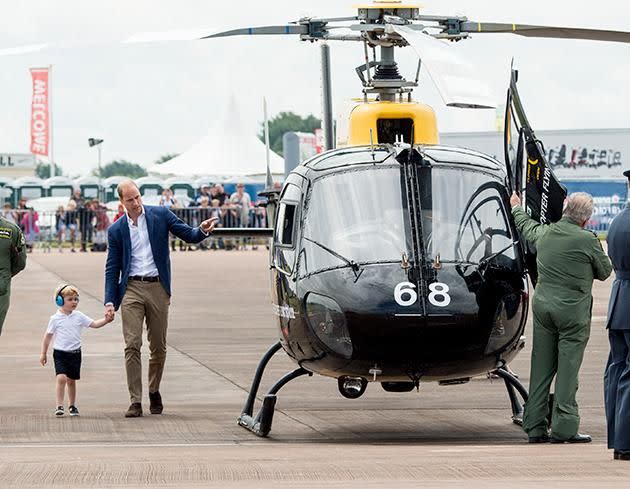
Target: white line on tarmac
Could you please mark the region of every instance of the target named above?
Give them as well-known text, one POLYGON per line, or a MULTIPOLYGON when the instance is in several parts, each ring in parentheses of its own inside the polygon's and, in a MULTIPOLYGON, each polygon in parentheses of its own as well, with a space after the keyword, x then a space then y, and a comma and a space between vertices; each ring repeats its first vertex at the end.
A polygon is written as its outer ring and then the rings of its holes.
POLYGON ((227 442, 205 443, 109 443, 85 444, 74 442, 69 443, 51 444, 8 444, 0 445, 0 449, 13 449, 36 448, 70 448, 74 447, 89 448, 172 448, 170 447, 178 448, 182 447, 186 448, 203 447, 232 446, 254 446, 259 445, 263 442, 258 443, 252 442, 227 442))
MULTIPOLYGON (((489 445, 468 445, 461 447, 454 447, 438 448, 430 450, 431 452, 438 453, 470 453, 471 450, 480 451, 489 451, 491 452, 496 451, 505 452, 509 448, 515 448, 522 449, 528 447, 528 444, 503 445, 499 444, 489 445)), ((606 446, 604 443, 590 443, 589 448, 602 448, 606 446)), ((558 447, 563 447, 566 451, 566 446, 562 444, 558 444, 558 447)))
MULTIPOLYGON (((86 444, 74 442, 51 444, 20 444, 20 443, 0 445, 0 449, 48 448, 58 449, 59 448, 115 448, 193 448, 214 447, 237 446, 258 446, 265 445, 267 442, 259 442, 245 441, 241 442, 233 441, 234 442, 180 443, 91 443, 86 444)), ((472 450, 476 451, 503 452, 510 448, 515 448, 521 450, 526 445, 520 444, 511 445, 495 444, 488 444, 484 445, 467 445, 460 447, 431 448, 429 444, 422 447, 433 453, 468 453, 472 450)), ((335 441, 322 444, 318 443, 311 445, 310 449, 322 445, 336 445, 335 441)), ((592 443, 589 447, 596 448, 601 448, 606 445, 602 443, 592 443)), ((376 443, 370 446, 378 446, 389 445, 385 443, 376 443)), ((295 444, 294 440, 291 445, 295 444)))

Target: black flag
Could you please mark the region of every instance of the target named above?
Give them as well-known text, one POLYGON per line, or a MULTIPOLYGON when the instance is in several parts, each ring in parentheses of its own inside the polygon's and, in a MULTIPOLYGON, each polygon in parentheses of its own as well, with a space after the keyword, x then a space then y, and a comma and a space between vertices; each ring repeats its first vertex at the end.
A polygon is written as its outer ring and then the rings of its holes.
POLYGON ((525 173, 524 177, 526 197, 525 202, 525 210, 532 218, 541 223, 546 224, 558 221, 562 216, 563 205, 567 193, 565 187, 561 185, 553 173, 547 160, 542 142, 538 140, 525 115, 516 85, 518 74, 517 70, 512 70, 512 76, 507 98, 505 135, 504 140, 508 179, 513 190, 521 191, 521 173, 525 162, 525 173), (514 143, 516 139, 518 146, 515 152, 514 143))
MULTIPOLYGON (((547 160, 542 142, 537 139, 528 121, 522 106, 516 85, 519 73, 513 69, 507 100, 505 120, 504 148, 506 160, 507 180, 511 190, 519 192, 523 190, 522 183, 524 177, 525 203, 525 210, 533 219, 541 223, 546 224, 558 221, 562 216, 564 201, 567 195, 566 188, 561 185, 553 173, 547 160)), ((536 286, 537 278, 536 250, 531 243, 523 243, 525 247, 527 267, 533 285, 536 286)))
POLYGON ((536 140, 532 130, 529 136, 528 130, 524 128, 525 144, 527 157, 525 179, 526 200, 525 205, 526 212, 534 219, 540 223, 547 224, 558 221, 562 216, 563 206, 567 193, 565 187, 561 185, 553 173, 546 159, 541 141, 536 140))

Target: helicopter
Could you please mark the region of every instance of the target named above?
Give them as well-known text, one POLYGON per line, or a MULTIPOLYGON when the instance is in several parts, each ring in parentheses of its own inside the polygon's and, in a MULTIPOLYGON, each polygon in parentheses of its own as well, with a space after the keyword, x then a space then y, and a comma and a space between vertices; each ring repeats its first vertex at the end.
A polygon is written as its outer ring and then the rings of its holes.
MULTIPOLYGON (((512 421, 520 425, 527 390, 506 367, 523 347, 529 303, 529 276, 535 286, 535 253, 520 238, 510 213, 510 192, 525 189, 525 206, 530 216, 543 223, 559 221, 566 193, 549 166, 542 142, 538 140, 525 114, 517 88, 518 72, 512 69, 505 114, 505 163, 475 151, 439 145, 436 117, 431 107, 411 100, 423 61, 447 105, 465 108, 492 108, 482 86, 476 82, 464 63, 452 56, 443 40, 462 41, 477 33, 511 33, 525 36, 630 42, 630 33, 558 27, 473 22, 464 17, 422 16, 417 6, 389 1, 359 6, 355 17, 328 19, 306 18, 289 25, 245 28, 215 33, 206 38, 240 35, 298 35, 305 41, 357 41, 364 45, 364 63, 355 69, 363 86, 363 100, 350 111, 347 147, 329 150, 306 161, 290 172, 281 189, 273 189, 268 171, 267 211, 274 228, 257 232, 271 238, 270 255, 272 302, 279 329, 279 339, 261 358, 237 424, 264 438, 270 432, 279 390, 294 379, 314 373, 336 379, 341 396, 357 400, 371 383, 379 383, 386 392, 413 392, 423 381, 448 385, 465 383, 475 376, 492 371, 504 380, 512 410, 512 421), (254 407, 264 370, 273 356, 282 349, 299 366, 272 384, 255 416, 254 407), (415 81, 407 81, 398 71, 394 50, 410 45, 420 57, 415 81), (470 89, 448 86, 454 75, 472 80, 470 89), (340 23, 352 34, 339 33, 340 23)), ((217 229, 219 236, 252 235, 251 230, 217 229)))
MULTIPOLYGON (((272 308, 277 320, 279 338, 261 358, 237 424, 264 438, 271 430, 279 390, 301 376, 317 374, 334 379, 343 398, 360 399, 371 382, 392 393, 411 392, 425 382, 455 385, 492 370, 504 380, 515 424, 520 422, 528 391, 506 367, 524 346, 529 302, 528 278, 535 274, 534 254, 518 236, 509 207, 510 192, 525 190, 525 205, 531 217, 543 223, 559 220, 566 191, 552 173, 541 144, 526 117, 517 89, 518 73, 512 70, 505 115, 505 162, 476 151, 440 145, 434 109, 411 98, 422 65, 428 70, 447 106, 486 109, 494 104, 465 62, 456 57, 445 41, 458 42, 483 33, 509 33, 521 36, 630 42, 630 33, 625 32, 515 24, 474 22, 464 17, 422 15, 418 6, 385 0, 359 6, 356 15, 337 18, 303 18, 294 23, 220 31, 197 37, 203 39, 243 35, 291 35, 308 42, 353 41, 363 45, 363 61, 356 69, 364 95, 349 113, 347 146, 327 151, 306 161, 290 173, 280 188, 276 188, 267 170, 267 213, 272 229, 217 228, 215 236, 269 237, 272 308), (262 406, 253 414, 262 377, 271 358, 282 349, 298 366, 276 381, 262 398, 262 406), (411 47, 420 58, 414 81, 401 76, 395 57, 397 49, 411 47)), ((129 42, 151 41, 151 36, 139 35, 129 42)))

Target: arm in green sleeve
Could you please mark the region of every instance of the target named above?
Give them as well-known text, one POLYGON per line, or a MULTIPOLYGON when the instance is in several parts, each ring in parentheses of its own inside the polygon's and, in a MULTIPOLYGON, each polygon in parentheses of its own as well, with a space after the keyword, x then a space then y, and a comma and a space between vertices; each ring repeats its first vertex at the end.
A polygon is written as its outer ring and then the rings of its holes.
POLYGON ((592 255, 594 275, 596 279, 604 281, 609 277, 612 271, 612 265, 610 259, 604 252, 601 243, 597 237, 593 234, 592 250, 592 255))
POLYGON ((546 233, 548 226, 539 223, 527 215, 523 209, 519 206, 517 206, 512 209, 512 213, 517 228, 523 237, 528 241, 535 244, 538 239, 546 233))
POLYGON ((23 234, 18 228, 16 233, 14 233, 14 238, 12 243, 11 258, 11 276, 14 276, 25 268, 27 259, 25 241, 23 234))

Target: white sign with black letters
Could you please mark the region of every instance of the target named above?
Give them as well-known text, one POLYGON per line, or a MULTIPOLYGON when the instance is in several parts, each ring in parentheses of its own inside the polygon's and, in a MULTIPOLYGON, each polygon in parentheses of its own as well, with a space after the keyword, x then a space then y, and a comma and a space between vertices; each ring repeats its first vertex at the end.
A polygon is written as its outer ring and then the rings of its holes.
POLYGON ((26 153, 21 154, 17 153, 0 153, 0 169, 15 168, 24 169, 35 168, 37 163, 36 158, 34 155, 26 153))

